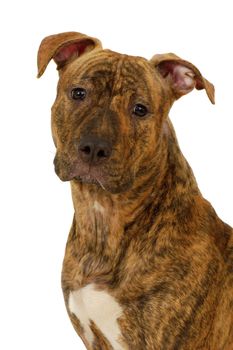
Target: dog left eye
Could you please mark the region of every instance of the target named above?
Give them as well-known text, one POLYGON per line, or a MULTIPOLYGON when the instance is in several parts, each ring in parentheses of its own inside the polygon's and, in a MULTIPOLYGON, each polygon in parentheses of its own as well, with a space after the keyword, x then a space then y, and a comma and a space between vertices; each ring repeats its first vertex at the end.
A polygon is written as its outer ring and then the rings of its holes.
POLYGON ((134 106, 133 113, 136 115, 140 117, 141 117, 145 116, 148 112, 147 107, 141 104, 137 104, 134 106))
POLYGON ((72 99, 77 100, 84 100, 86 96, 86 90, 82 88, 78 88, 80 87, 72 89, 71 94, 72 99))

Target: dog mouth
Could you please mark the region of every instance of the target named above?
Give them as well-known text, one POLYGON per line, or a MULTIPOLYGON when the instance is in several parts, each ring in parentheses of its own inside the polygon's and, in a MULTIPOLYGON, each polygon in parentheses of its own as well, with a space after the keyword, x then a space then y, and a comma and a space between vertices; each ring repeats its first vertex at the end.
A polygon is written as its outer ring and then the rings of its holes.
POLYGON ((90 165, 86 165, 78 162, 71 162, 64 159, 56 156, 54 160, 54 168, 55 172, 61 181, 71 181, 73 180, 80 183, 93 184, 101 186, 103 188, 105 188, 104 184, 107 180, 107 177, 103 171, 102 167, 98 167, 90 165))
POLYGON ((62 182, 73 181, 78 184, 91 184, 103 189, 105 191, 109 192, 113 194, 124 192, 132 186, 133 180, 132 175, 128 172, 124 172, 123 177, 120 170, 120 172, 115 169, 102 166, 89 165, 79 161, 79 160, 72 161, 67 159, 66 157, 62 157, 57 155, 54 160, 54 164, 55 172, 62 182))
POLYGON ((93 184, 98 184, 98 181, 93 177, 89 174, 81 176, 79 175, 75 176, 70 180, 74 180, 78 182, 93 184))
POLYGON ((76 180, 74 181, 84 183, 91 184, 97 184, 99 183, 96 177, 92 174, 91 173, 91 172, 86 173, 88 174, 78 175, 80 174, 73 176, 74 177, 70 180, 76 180))
POLYGON ((104 181, 92 176, 90 173, 89 174, 81 176, 79 175, 74 177, 72 180, 78 183, 91 184, 92 184, 96 185, 100 187, 104 190, 107 191, 106 187, 104 185, 104 181))

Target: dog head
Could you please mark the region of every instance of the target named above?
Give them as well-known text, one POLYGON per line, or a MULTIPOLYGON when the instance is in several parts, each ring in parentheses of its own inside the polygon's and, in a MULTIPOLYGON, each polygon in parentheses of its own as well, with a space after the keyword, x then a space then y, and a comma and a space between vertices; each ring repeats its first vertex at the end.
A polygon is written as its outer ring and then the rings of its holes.
POLYGON ((70 32, 46 37, 41 43, 38 54, 38 78, 42 75, 51 59, 56 62, 60 77, 58 83, 57 96, 52 109, 52 135, 57 150, 54 162, 57 175, 64 181, 72 180, 87 183, 93 183, 112 193, 119 193, 127 190, 132 187, 135 179, 141 176, 146 176, 147 172, 153 173, 153 169, 159 162, 163 140, 163 123, 173 102, 180 97, 194 89, 205 89, 210 100, 214 104, 214 86, 204 78, 196 67, 173 54, 156 55, 149 61, 143 58, 124 55, 108 50, 103 50, 99 40, 79 33, 70 32))

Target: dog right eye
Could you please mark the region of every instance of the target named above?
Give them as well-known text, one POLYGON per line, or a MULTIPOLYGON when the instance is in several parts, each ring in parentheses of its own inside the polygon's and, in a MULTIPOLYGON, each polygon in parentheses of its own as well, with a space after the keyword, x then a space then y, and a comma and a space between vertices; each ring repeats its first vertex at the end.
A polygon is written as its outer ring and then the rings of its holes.
POLYGON ((77 88, 72 89, 71 91, 71 95, 72 99, 77 100, 84 100, 86 96, 87 93, 85 89, 77 87, 77 88))
POLYGON ((147 107, 143 105, 138 103, 138 105, 137 103, 134 107, 133 113, 138 116, 140 117, 144 117, 148 112, 147 107))

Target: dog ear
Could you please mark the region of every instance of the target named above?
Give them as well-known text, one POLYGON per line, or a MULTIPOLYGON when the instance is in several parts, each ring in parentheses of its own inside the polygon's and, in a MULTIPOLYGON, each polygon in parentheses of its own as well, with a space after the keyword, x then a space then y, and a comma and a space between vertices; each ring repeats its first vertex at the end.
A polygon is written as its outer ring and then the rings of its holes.
POLYGON ((215 102, 214 91, 214 86, 207 80, 203 77, 198 69, 191 63, 180 58, 171 52, 167 54, 158 54, 152 57, 151 61, 150 61, 153 65, 167 82, 173 90, 176 100, 183 95, 187 94, 195 88, 199 90, 205 89, 208 96, 210 100, 214 105, 215 102))
POLYGON ((90 37, 80 33, 74 32, 66 32, 58 34, 49 36, 43 39, 40 45, 38 52, 38 56, 37 60, 38 66, 38 78, 41 77, 51 59, 53 58, 57 65, 58 70, 62 68, 66 63, 86 53, 95 49, 101 49, 102 47, 101 43, 98 39, 90 37))

